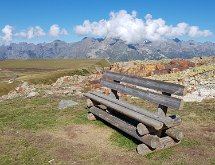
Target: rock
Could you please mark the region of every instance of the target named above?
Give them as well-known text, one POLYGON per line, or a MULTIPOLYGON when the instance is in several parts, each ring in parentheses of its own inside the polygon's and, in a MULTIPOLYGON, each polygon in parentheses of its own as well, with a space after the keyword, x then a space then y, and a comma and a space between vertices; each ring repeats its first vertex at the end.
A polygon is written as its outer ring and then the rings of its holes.
POLYGON ((27 96, 27 98, 34 97, 39 95, 39 93, 37 92, 31 91, 33 92, 30 92, 27 96))
POLYGON ((59 102, 58 109, 63 109, 74 106, 78 105, 78 103, 71 100, 62 100, 59 102))
POLYGON ((184 101, 187 102, 200 102, 205 99, 207 99, 214 98, 215 96, 215 89, 201 88, 193 92, 189 93, 185 96, 183 98, 184 101))
POLYGON ((154 70, 152 73, 152 75, 158 75, 169 74, 171 72, 166 69, 161 69, 163 70, 154 70))
POLYGON ((165 65, 161 64, 156 64, 156 70, 160 70, 165 69, 165 65))
POLYGON ((95 121, 96 119, 95 115, 91 113, 88 113, 87 115, 87 119, 91 121, 95 121))
POLYGON ((50 90, 46 90, 44 91, 46 95, 53 95, 54 93, 50 90))

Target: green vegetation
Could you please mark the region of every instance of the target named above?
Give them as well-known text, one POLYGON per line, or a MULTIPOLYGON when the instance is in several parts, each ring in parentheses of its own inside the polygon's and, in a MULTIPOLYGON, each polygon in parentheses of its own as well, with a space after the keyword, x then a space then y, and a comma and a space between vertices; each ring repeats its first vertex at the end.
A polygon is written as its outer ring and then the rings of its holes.
MULTIPOLYGON (((172 148, 152 153, 146 156, 140 156, 135 153, 137 142, 128 136, 110 128, 100 120, 92 121, 87 120, 86 99, 77 97, 68 98, 56 97, 36 97, 29 99, 23 99, 21 98, 0 102, 0 164, 6 165, 19 164, 72 164, 154 164, 173 164, 177 165, 198 164, 214 164, 215 160, 215 152, 214 148, 215 144, 214 134, 215 116, 215 99, 207 100, 200 103, 185 103, 183 111, 168 110, 169 114, 179 114, 183 120, 182 127, 184 129, 185 137, 180 144, 172 148), (58 103, 63 99, 71 99, 79 103, 79 105, 62 110, 58 110, 58 103)), ((88 60, 9 60, 0 62, 1 69, 0 72, 0 95, 5 94, 16 87, 23 80, 36 84, 50 84, 57 80, 57 78, 66 75, 86 75, 97 70, 109 65, 106 60, 97 60, 88 60), (17 75, 16 81, 12 84, 8 84, 7 80, 11 78, 15 75, 17 75)), ((157 106, 141 99, 129 98, 123 97, 129 102, 153 111, 157 111, 157 106)))
MULTIPOLYGON (((5 101, 1 103, 0 104, 1 108, 0 109, 0 128, 16 127, 18 129, 34 130, 38 130, 52 128, 56 126, 61 125, 72 124, 77 118, 75 117, 79 117, 83 115, 85 102, 81 102, 81 106, 75 107, 71 109, 67 109, 62 111, 58 110, 57 105, 59 101, 59 99, 55 98, 36 98, 32 99, 18 99, 11 102, 12 101, 5 101)), ((87 122, 86 118, 85 119, 87 122)))
POLYGON ((55 82, 56 82, 57 79, 64 76, 83 75, 82 76, 89 74, 89 72, 85 69, 81 69, 77 70, 64 70, 54 71, 47 73, 46 72, 44 73, 30 75, 24 76, 18 79, 21 80, 26 81, 33 84, 51 84, 55 82))
MULTIPOLYGON (((90 126, 95 132, 98 128, 101 138, 106 135, 102 133, 113 130, 107 127, 100 121, 88 121, 86 118, 86 102, 84 99, 76 98, 71 99, 79 103, 79 105, 74 107, 61 110, 57 108, 59 101, 64 98, 41 98, 37 97, 30 99, 16 99, 9 101, 0 102, 0 160, 1 164, 48 164, 49 161, 55 158, 56 164, 69 164, 74 161, 73 156, 78 160, 86 160, 85 164, 91 160, 93 165, 97 162, 101 164, 107 163, 112 164, 116 163, 112 161, 116 153, 115 151, 120 150, 117 152, 127 155, 134 151, 137 144, 133 140, 117 131, 112 131, 112 134, 108 138, 101 142, 97 142, 101 145, 105 145, 105 150, 96 151, 95 146, 95 144, 87 143, 97 138, 97 134, 90 134, 84 131, 79 132, 86 136, 83 143, 83 139, 78 142, 84 145, 89 144, 91 148, 72 149, 74 145, 78 145, 72 141, 68 141, 68 136, 75 137, 73 126, 90 126), (71 131, 63 133, 61 130, 65 128, 67 131, 71 126, 71 131), (104 158, 104 155, 108 153, 110 158, 104 158), (111 146, 117 146, 112 150, 111 146), (102 159, 108 159, 104 163, 102 159), (68 156, 72 154, 72 158, 68 156), (92 152, 93 147, 95 151, 92 152)), ((199 134, 199 130, 203 131, 206 130, 205 134, 210 133, 213 125, 215 124, 214 117, 215 117, 214 110, 215 104, 214 100, 210 100, 200 103, 190 103, 186 104, 184 109, 180 113, 185 120, 183 121, 183 125, 185 133, 185 137, 181 144, 175 147, 150 154, 146 156, 133 155, 129 159, 135 162, 136 161, 146 162, 146 164, 168 164, 168 162, 174 161, 176 165, 196 164, 204 160, 204 164, 213 164, 214 160, 213 139, 205 138, 199 134), (198 121, 202 121, 196 123, 191 120, 188 120, 190 114, 194 114, 198 121), (202 118, 205 118, 208 117, 208 121, 203 121, 202 118), (205 156, 210 159, 203 160, 205 156), (203 109, 205 113, 202 113, 203 109), (192 154, 197 154, 196 156, 192 154)), ((136 100, 136 103, 149 106, 146 102, 136 100)))
POLYGON ((107 62, 106 60, 92 59, 32 59, 28 60, 8 60, 0 61, 0 65, 1 69, 7 69, 22 70, 26 69, 34 71, 42 71, 46 70, 50 71, 50 70, 69 69, 75 69, 88 68, 94 65, 103 66, 107 66, 107 62))
POLYGON ((111 136, 110 139, 110 140, 112 144, 117 146, 128 150, 132 150, 135 149, 136 145, 136 143, 132 141, 133 140, 120 133, 116 131, 114 131, 111 136))
POLYGON ((0 61, 0 96, 7 94, 8 92, 12 90, 22 81, 26 81, 30 83, 37 84, 51 84, 55 82, 58 78, 63 76, 82 75, 86 75, 90 73, 96 72, 98 69, 101 70, 105 67, 109 67, 109 62, 105 60, 93 59, 36 59, 32 60, 10 60, 0 61), (15 79, 15 82, 11 84, 7 84, 9 79, 15 79))
POLYGON ((184 138, 181 144, 182 146, 187 147, 195 147, 200 145, 200 141, 199 143, 198 141, 194 139, 184 138))
POLYGON ((162 162, 163 161, 167 161, 169 159, 170 161, 172 155, 173 157, 174 154, 174 150, 171 148, 163 150, 157 152, 151 153, 145 156, 147 159, 158 159, 162 162))
POLYGON ((15 81, 17 82, 11 83, 13 84, 9 84, 6 82, 0 82, 0 96, 7 94, 7 93, 13 89, 15 89, 15 87, 17 87, 19 83, 20 82, 15 81))

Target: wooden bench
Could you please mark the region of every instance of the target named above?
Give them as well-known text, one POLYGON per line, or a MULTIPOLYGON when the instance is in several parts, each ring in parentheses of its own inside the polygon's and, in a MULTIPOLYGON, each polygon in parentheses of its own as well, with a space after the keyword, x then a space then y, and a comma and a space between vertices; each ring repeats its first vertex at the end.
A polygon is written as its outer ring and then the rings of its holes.
POLYGON ((152 152, 158 150, 170 147, 180 143, 183 137, 183 131, 178 127, 181 123, 181 120, 179 116, 175 115, 167 116, 167 111, 168 107, 173 108, 171 109, 181 110, 183 106, 183 101, 181 97, 185 94, 185 87, 181 85, 170 83, 154 80, 121 74, 108 71, 103 74, 100 84, 103 86, 111 89, 111 94, 107 96, 101 93, 95 92, 91 92, 84 94, 88 99, 87 103, 89 110, 89 117, 93 118, 97 117, 105 121, 141 142, 137 147, 138 153, 144 155, 152 152), (118 92, 144 99, 157 105, 158 109, 156 113, 153 113, 141 107, 141 108, 124 101, 119 98, 118 92))

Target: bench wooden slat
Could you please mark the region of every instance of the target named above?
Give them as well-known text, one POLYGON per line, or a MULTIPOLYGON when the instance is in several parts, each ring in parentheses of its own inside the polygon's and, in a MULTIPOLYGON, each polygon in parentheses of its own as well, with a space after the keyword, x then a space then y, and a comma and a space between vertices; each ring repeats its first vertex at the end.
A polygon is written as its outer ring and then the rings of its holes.
POLYGON ((133 137, 149 146, 153 148, 156 148, 161 145, 158 137, 157 136, 149 135, 150 134, 141 137, 141 136, 138 135, 136 131, 136 127, 108 113, 96 107, 91 107, 89 111, 100 118, 104 120, 112 125, 128 134, 133 137))
POLYGON ((145 78, 141 78, 133 76, 120 74, 121 73, 116 73, 108 71, 103 74, 103 78, 106 78, 114 80, 131 84, 143 87, 168 93, 181 96, 185 95, 186 91, 185 87, 181 85, 172 83, 164 82, 156 80, 147 79, 145 78))
POLYGON ((144 144, 139 144, 137 147, 137 151, 140 155, 144 155, 160 150, 172 147, 178 144, 180 144, 180 141, 176 141, 171 138, 172 137, 167 136, 166 137, 160 138, 160 142, 161 144, 158 148, 154 149, 153 150, 149 148, 149 147, 144 144))
POLYGON ((161 104, 165 106, 170 107, 172 108, 181 110, 183 106, 183 100, 176 98, 164 95, 161 94, 148 91, 147 91, 133 87, 131 87, 121 84, 105 80, 101 80, 101 85, 102 85, 111 89, 117 90, 117 91, 121 92, 134 96, 145 99, 152 102, 152 103, 161 104))
POLYGON ((124 101, 115 99, 109 96, 107 96, 101 93, 97 92, 89 92, 92 94, 106 99, 107 100, 119 105, 126 108, 139 113, 147 116, 163 123, 168 127, 170 127, 175 126, 180 124, 179 122, 174 120, 169 117, 159 116, 153 113, 146 110, 147 109, 137 107, 124 101))
POLYGON ((156 130, 160 130, 163 126, 163 123, 154 119, 139 113, 134 111, 129 110, 131 109, 126 108, 114 103, 107 100, 98 96, 89 93, 85 93, 87 94, 83 94, 87 97, 108 107, 111 108, 116 111, 138 121, 147 125, 156 129, 156 130))

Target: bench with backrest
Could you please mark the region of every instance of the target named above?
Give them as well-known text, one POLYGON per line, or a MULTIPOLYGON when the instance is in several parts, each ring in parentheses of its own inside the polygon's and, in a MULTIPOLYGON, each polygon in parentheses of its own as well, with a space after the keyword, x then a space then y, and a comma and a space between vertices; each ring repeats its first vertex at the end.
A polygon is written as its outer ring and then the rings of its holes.
POLYGON ((181 124, 181 120, 179 116, 175 115, 167 116, 167 108, 181 110, 183 106, 183 101, 181 97, 185 94, 185 87, 181 85, 177 84, 169 83, 161 81, 141 78, 108 71, 103 74, 100 84, 103 86, 111 89, 111 94, 108 96, 98 92, 91 92, 84 94, 88 99, 87 104, 89 108, 89 112, 88 117, 91 119, 99 118, 105 121, 141 142, 137 147, 137 152, 143 155, 154 151, 173 146, 179 143, 183 139, 183 134, 181 130, 178 126, 181 124), (151 112, 142 107, 139 107, 124 101, 119 97, 118 93, 122 93, 144 99, 148 101, 157 105, 158 109, 156 113, 151 112))

